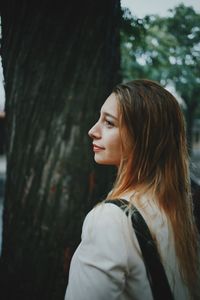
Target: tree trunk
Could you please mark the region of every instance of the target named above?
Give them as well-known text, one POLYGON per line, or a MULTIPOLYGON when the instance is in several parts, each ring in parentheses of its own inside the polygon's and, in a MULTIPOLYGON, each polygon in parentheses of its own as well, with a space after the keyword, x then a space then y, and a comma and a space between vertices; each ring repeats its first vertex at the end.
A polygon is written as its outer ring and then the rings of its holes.
POLYGON ((40 0, 40 6, 34 1, 5 0, 2 9, 2 58, 5 82, 6 101, 7 175, 3 223, 2 267, 1 280, 5 299, 13 299, 18 296, 19 300, 52 300, 63 299, 66 287, 69 264, 72 254, 80 240, 82 222, 89 209, 104 197, 110 186, 112 174, 112 169, 95 166, 87 132, 96 119, 101 105, 109 94, 113 85, 119 81, 119 40, 120 0, 110 0, 98 1, 88 0, 82 1, 40 0))

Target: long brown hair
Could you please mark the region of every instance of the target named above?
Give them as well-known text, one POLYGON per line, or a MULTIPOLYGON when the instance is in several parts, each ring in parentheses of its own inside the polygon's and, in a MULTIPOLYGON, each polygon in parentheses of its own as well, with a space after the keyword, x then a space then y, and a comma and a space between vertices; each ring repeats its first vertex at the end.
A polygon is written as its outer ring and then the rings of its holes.
POLYGON ((120 120, 119 125, 121 134, 123 159, 118 170, 118 175, 112 191, 109 195, 109 199, 119 197, 125 193, 133 190, 139 193, 142 191, 147 191, 153 194, 160 208, 164 211, 171 223, 174 234, 175 246, 181 272, 183 278, 192 291, 194 287, 198 272, 198 266, 197 262, 198 258, 197 231, 194 221, 190 188, 188 161, 188 154, 186 141, 185 126, 183 115, 178 103, 171 93, 170 93, 157 83, 149 80, 136 80, 123 84, 117 85, 113 90, 119 103, 120 120))

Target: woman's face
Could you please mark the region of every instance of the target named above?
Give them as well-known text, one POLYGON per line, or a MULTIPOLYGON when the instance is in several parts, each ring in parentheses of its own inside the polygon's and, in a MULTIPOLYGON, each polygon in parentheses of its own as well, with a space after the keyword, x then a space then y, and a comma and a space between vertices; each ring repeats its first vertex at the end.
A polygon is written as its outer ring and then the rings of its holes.
POLYGON ((112 93, 106 100, 101 109, 100 113, 100 117, 96 124, 89 130, 88 134, 92 138, 93 142, 93 146, 94 156, 95 161, 100 164, 111 165, 119 166, 121 158, 121 140, 119 130, 119 121, 118 102, 114 93, 112 93))

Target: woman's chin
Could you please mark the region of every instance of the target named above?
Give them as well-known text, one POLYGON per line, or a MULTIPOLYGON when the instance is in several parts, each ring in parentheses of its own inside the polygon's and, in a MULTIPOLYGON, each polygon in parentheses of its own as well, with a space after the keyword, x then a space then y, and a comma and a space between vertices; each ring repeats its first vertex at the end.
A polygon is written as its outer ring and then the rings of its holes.
POLYGON ((94 159, 97 164, 108 165, 109 163, 104 159, 99 158, 96 154, 94 157, 94 159))
POLYGON ((94 159, 97 164, 104 165, 116 166, 117 164, 115 162, 101 159, 99 159, 95 157, 94 158, 94 159))
POLYGON ((94 157, 95 162, 98 164, 102 165, 106 165, 109 164, 104 161, 105 160, 96 159, 94 157))

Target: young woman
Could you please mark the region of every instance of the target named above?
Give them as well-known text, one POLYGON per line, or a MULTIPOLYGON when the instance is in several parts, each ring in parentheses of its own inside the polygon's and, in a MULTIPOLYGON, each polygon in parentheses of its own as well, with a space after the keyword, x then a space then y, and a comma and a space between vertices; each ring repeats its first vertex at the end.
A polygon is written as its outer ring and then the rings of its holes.
MULTIPOLYGON (((184 122, 182 114, 176 99, 166 90, 157 83, 147 80, 137 80, 124 84, 120 84, 116 86, 101 108, 100 117, 96 124, 90 129, 89 134, 93 142, 94 158, 98 164, 115 165, 118 169, 117 177, 112 189, 106 199, 124 199, 137 208, 146 222, 155 241, 174 299, 179 300, 200 299, 199 290, 199 272, 198 237, 193 215, 188 170, 188 161, 184 122)), ((82 240, 72 259, 69 276, 69 282, 64 300, 146 300, 153 299, 153 295, 138 241, 130 220, 120 208, 112 204, 103 201, 89 212, 83 224, 82 240)))

